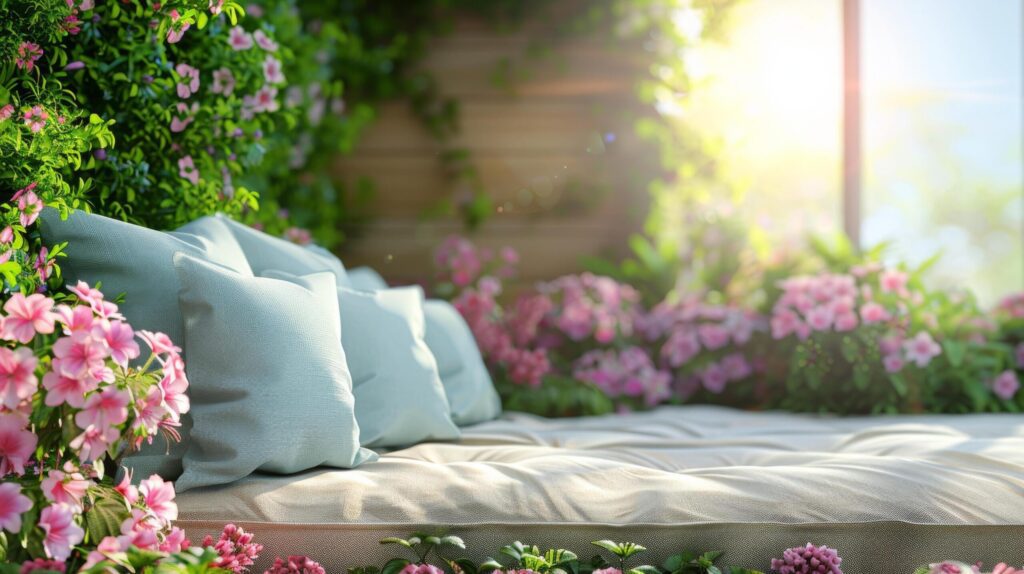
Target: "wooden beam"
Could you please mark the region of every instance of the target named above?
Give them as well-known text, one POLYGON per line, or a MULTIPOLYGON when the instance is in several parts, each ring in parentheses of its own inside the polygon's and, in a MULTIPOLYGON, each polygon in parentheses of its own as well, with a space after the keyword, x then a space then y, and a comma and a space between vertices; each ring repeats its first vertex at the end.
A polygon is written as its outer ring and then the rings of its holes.
POLYGON ((843 0, 843 167, 842 207, 843 229, 855 247, 861 247, 861 188, 862 182, 861 129, 860 16, 860 0, 843 0))

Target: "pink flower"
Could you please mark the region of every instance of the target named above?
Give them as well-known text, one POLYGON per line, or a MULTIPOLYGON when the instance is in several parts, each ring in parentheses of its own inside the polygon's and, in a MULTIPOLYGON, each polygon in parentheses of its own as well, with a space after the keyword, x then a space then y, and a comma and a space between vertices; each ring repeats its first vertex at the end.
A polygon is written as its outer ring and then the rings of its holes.
POLYGON ((224 0, 209 0, 208 5, 209 10, 213 15, 217 15, 221 13, 223 6, 224 0))
POLYGON ((8 315, 2 319, 2 335, 4 339, 17 341, 24 344, 32 340, 36 333, 45 334, 53 333, 56 315, 51 312, 54 303, 52 299, 41 294, 33 294, 27 297, 20 293, 16 293, 5 303, 3 309, 8 315))
POLYGON ((860 310, 861 318, 865 324, 869 324, 887 321, 892 318, 887 310, 880 304, 876 302, 868 302, 863 305, 860 310))
POLYGON ((29 192, 18 199, 18 207, 20 211, 19 222, 25 227, 32 225, 38 217, 44 206, 43 201, 33 192, 29 192))
POLYGON ((38 361, 31 349, 24 347, 20 347, 14 350, 4 347, 0 347, 0 404, 9 409, 14 410, 24 401, 30 400, 37 388, 37 379, 35 371, 38 361))
POLYGON ((904 359, 898 354, 890 354, 883 357, 883 364, 887 372, 892 373, 896 373, 902 370, 904 366, 904 359))
POLYGON ((96 380, 113 381, 113 374, 105 364, 105 360, 109 355, 109 350, 104 339, 95 337, 90 332, 76 331, 70 335, 62 337, 53 344, 53 355, 60 360, 60 374, 67 377, 76 378, 91 378, 96 380))
POLYGON ((32 455, 37 445, 38 437, 33 433, 26 429, 27 421, 25 417, 19 414, 11 413, 0 414, 0 478, 12 472, 21 475, 26 471, 24 466, 32 455))
POLYGON ((135 505, 139 498, 138 488, 131 484, 132 473, 131 469, 127 469, 120 483, 115 486, 115 490, 123 496, 126 502, 130 505, 135 505))
POLYGON ((231 70, 225 66, 213 72, 213 81, 212 92, 228 96, 232 94, 236 84, 236 81, 231 70))
POLYGON ((95 565, 108 559, 109 556, 125 551, 126 547, 115 537, 111 536, 106 536, 97 545, 95 550, 91 551, 87 556, 86 562, 83 564, 82 569, 85 570, 95 565))
POLYGON ((52 560, 40 558, 23 562, 17 574, 31 574, 57 572, 63 574, 66 572, 66 563, 62 561, 52 560))
POLYGON ((107 427, 118 425, 126 421, 128 413, 127 407, 130 401, 130 395, 114 386, 108 386, 101 391, 93 394, 86 399, 82 409, 75 416, 75 424, 84 430, 90 426, 107 427))
POLYGON ((410 563, 403 568, 398 574, 444 574, 444 572, 441 568, 428 564, 424 564, 410 563))
POLYGON ((276 99, 278 90, 270 85, 264 85, 255 95, 253 101, 253 110, 256 112, 275 112, 279 109, 280 104, 276 99))
POLYGON ((181 352, 181 348, 174 345, 170 338, 166 334, 159 332, 154 332, 143 330, 139 330, 138 334, 154 353, 159 354, 167 354, 176 355, 181 352))
POLYGON ((812 308, 807 314, 806 319, 807 323, 810 328, 816 331, 825 331, 829 330, 833 323, 834 317, 833 310, 823 305, 812 308))
POLYGON ((857 315, 852 312, 844 313, 836 316, 834 325, 837 332, 848 332, 853 330, 857 327, 858 323, 857 315))
POLYGON ((0 108, 0 121, 4 121, 9 119, 14 115, 15 109, 12 104, 6 104, 0 108))
POLYGON ((996 377, 990 384, 993 391, 998 397, 1004 400, 1011 400, 1016 394, 1020 387, 1020 383, 1016 373, 1012 370, 1006 370, 996 377))
POLYGON ((237 51, 252 49, 253 43, 253 37, 240 26, 236 26, 230 29, 228 40, 231 48, 237 51))
POLYGON ((672 333, 664 345, 661 350, 661 355, 667 362, 670 367, 677 368, 687 363, 700 352, 701 348, 696 335, 690 331, 678 330, 672 333))
POLYGON ((177 23, 180 18, 180 13, 175 9, 171 9, 170 14, 173 23, 168 32, 167 37, 168 43, 174 44, 180 41, 186 32, 190 27, 190 23, 185 23, 178 25, 177 23))
POLYGON ((324 568, 318 563, 306 556, 297 556, 293 555, 288 557, 287 562, 279 557, 275 557, 275 561, 271 568, 265 571, 264 574, 326 574, 324 568))
POLYGON ((272 56, 268 55, 263 62, 262 67, 265 79, 268 84, 279 84, 285 82, 285 77, 282 71, 280 61, 272 56))
POLYGON ((623 574, 621 570, 617 568, 611 567, 606 568, 598 569, 593 570, 592 574, 623 574))
POLYGON ((34 181, 23 188, 18 190, 11 198, 11 201, 16 201, 26 193, 33 191, 37 187, 38 183, 34 181))
POLYGON ((722 359, 721 365, 730 381, 742 380, 752 374, 753 370, 750 364, 742 354, 738 353, 732 353, 722 359))
POLYGON ((182 102, 176 103, 176 114, 172 117, 170 129, 174 133, 179 133, 185 130, 194 120, 196 115, 199 111, 200 107, 198 102, 193 102, 191 107, 182 102))
POLYGON ((703 385, 708 391, 715 394, 719 394, 723 392, 729 380, 726 370, 720 365, 716 363, 712 363, 699 374, 703 385))
POLYGON ((896 293, 902 295, 906 295, 906 287, 908 280, 907 274, 901 271, 894 269, 887 269, 880 274, 880 286, 882 291, 886 293, 896 293))
POLYGON ((69 444, 71 448, 79 452, 79 459, 83 462, 90 462, 103 455, 104 451, 120 437, 120 434, 116 428, 99 428, 94 425, 90 425, 84 432, 73 439, 69 444))
POLYGON ((38 525, 44 532, 43 547, 48 557, 61 561, 69 559, 72 548, 84 539, 84 530, 74 522, 75 515, 68 506, 57 504, 44 508, 40 515, 38 525))
POLYGON ((806 327, 800 320, 797 314, 788 309, 782 309, 776 311, 773 315, 770 322, 771 326, 772 336, 775 339, 781 339, 793 333, 800 333, 806 327))
POLYGON ((252 565, 259 554, 263 550, 263 546, 253 541, 252 534, 246 532, 233 524, 227 524, 216 541, 208 534, 201 543, 203 547, 212 548, 220 555, 213 565, 216 567, 225 569, 237 574, 245 571, 247 567, 252 565))
POLYGON ((48 372, 43 376, 42 385, 47 392, 44 403, 48 406, 55 407, 65 403, 76 408, 81 408, 84 404, 86 394, 96 389, 99 381, 90 377, 82 378, 67 377, 61 373, 60 359, 54 359, 52 364, 53 370, 48 372))
POLYGON ((33 133, 38 133, 45 127, 49 114, 38 105, 35 105, 23 114, 24 124, 28 126, 33 133))
POLYGON ((40 281, 45 283, 49 278, 56 261, 49 257, 49 250, 44 245, 35 258, 33 265, 35 272, 38 274, 40 281))
POLYGON ((63 333, 68 334, 83 331, 88 331, 93 328, 95 321, 94 313, 92 309, 83 305, 77 305, 73 308, 63 304, 57 306, 54 312, 58 321, 64 325, 63 333))
POLYGON ((276 42, 264 33, 262 29, 258 29, 253 32, 253 37, 255 40, 257 45, 264 50, 270 52, 277 52, 278 46, 276 42))
POLYGON ((100 290, 92 288, 86 282, 79 280, 77 284, 68 288, 68 290, 75 294, 80 301, 88 305, 93 306, 104 300, 104 295, 100 290))
POLYGON ((79 472, 66 472, 59 470, 51 470, 41 484, 41 488, 45 498, 53 502, 64 504, 80 512, 82 508, 81 502, 92 482, 88 480, 79 472))
POLYGON ((697 329, 701 343, 707 348, 711 350, 717 350, 727 345, 730 340, 730 334, 723 326, 716 324, 700 324, 697 329))
POLYGON ((13 534, 18 534, 22 526, 22 514, 28 511, 32 506, 32 501, 21 492, 21 486, 14 482, 4 482, 0 484, 0 528, 4 529, 13 534))
POLYGON ((166 534, 158 549, 162 552, 176 553, 189 548, 191 543, 186 536, 185 531, 175 526, 166 534))
POLYGON ((17 68, 30 72, 34 69, 35 63, 43 54, 44 52, 38 44, 26 41, 21 43, 17 49, 17 56, 15 59, 15 64, 17 68))
POLYGON ((842 574, 840 567, 842 560, 838 555, 836 551, 825 546, 817 546, 809 543, 804 547, 799 546, 785 550, 781 559, 771 559, 771 568, 781 574, 842 574))
POLYGON ((134 337, 134 332, 130 326, 123 321, 111 321, 99 322, 94 333, 96 337, 101 337, 106 341, 112 359, 123 368, 127 368, 129 361, 136 358, 140 355, 140 348, 134 337))
POLYGON ((173 484, 165 481, 159 476, 155 474, 142 481, 139 486, 139 492, 147 508, 160 520, 165 524, 169 524, 178 517, 178 505, 174 502, 175 494, 173 484))
POLYGON ((197 93, 200 85, 200 75, 199 70, 187 64, 180 63, 175 67, 175 71, 181 79, 176 85, 177 95, 183 99, 190 97, 192 94, 197 93))
POLYGON ((904 342, 903 345, 906 357, 908 361, 913 362, 919 367, 924 367, 928 365, 934 357, 941 354, 941 347, 931 336, 927 331, 921 331, 913 338, 904 342))
POLYGON ((179 172, 179 176, 189 181, 194 185, 198 185, 200 177, 198 171, 195 166, 191 155, 186 155, 178 160, 179 172))

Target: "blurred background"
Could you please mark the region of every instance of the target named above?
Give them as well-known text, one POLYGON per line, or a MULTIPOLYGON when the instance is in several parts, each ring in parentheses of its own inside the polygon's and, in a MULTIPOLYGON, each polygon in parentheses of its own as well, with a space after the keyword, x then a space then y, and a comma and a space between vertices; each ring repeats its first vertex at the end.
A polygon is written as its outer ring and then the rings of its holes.
POLYGON ((439 23, 396 69, 411 87, 375 102, 374 117, 330 169, 347 190, 362 190, 344 226, 340 250, 348 265, 370 264, 392 281, 423 280, 432 270, 431 251, 445 235, 466 230, 480 246, 514 246, 521 254, 519 282, 526 284, 591 267, 594 256, 616 261, 636 253, 640 233, 650 248, 697 264, 702 247, 733 240, 763 257, 799 248, 809 234, 845 233, 866 247, 888 242, 887 257, 915 265, 942 253, 929 272, 935 286, 970 287, 985 304, 1024 286, 1024 183, 1022 93, 1024 3, 1016 0, 770 0, 647 2, 551 0, 519 2, 418 3, 439 23))

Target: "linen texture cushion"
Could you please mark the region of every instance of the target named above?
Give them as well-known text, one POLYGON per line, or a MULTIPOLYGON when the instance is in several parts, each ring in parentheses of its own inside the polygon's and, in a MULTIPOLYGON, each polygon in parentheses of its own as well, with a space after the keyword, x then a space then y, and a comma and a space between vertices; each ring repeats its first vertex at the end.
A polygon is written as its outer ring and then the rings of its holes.
MULTIPOLYGON (((81 279, 91 285, 102 282, 102 290, 111 299, 124 292, 126 296, 119 308, 134 329, 165 332, 176 345, 183 347, 183 322, 178 303, 180 284, 172 259, 175 254, 184 253, 225 266, 244 276, 251 276, 252 272, 240 247, 223 221, 216 218, 206 218, 189 224, 174 232, 162 232, 82 211, 74 211, 63 221, 58 211, 48 208, 41 213, 40 228, 45 244, 52 245, 67 241, 67 257, 61 264, 65 279, 72 284, 81 279)), ((181 459, 185 453, 191 421, 187 414, 182 420, 182 441, 169 443, 162 437, 156 437, 124 461, 138 479, 156 473, 167 479, 175 479, 181 472, 181 459)))
POLYGON ((341 338, 353 379, 356 410, 363 445, 372 448, 405 446, 428 440, 451 440, 460 437, 458 427, 452 422, 449 406, 434 357, 425 342, 422 291, 419 287, 404 287, 367 293, 346 288, 338 288, 338 301, 341 313, 342 331, 341 338))
POLYGON ((189 448, 183 460, 183 472, 176 484, 177 491, 232 482, 257 470, 275 473, 291 473, 319 466, 350 468, 376 456, 360 448, 360 435, 354 412, 352 381, 341 344, 335 275, 325 272, 284 280, 249 277, 181 253, 173 259, 182 284, 180 302, 185 321, 186 369, 190 382, 193 426, 189 448))
POLYGON ((312 245, 304 247, 274 236, 269 235, 244 224, 232 220, 221 214, 202 219, 219 219, 225 224, 241 248, 253 272, 258 275, 271 270, 281 271, 299 276, 322 271, 330 271, 335 277, 338 286, 349 286, 346 270, 340 260, 328 251, 317 246, 312 245))
POLYGON ((439 372, 450 407, 453 421, 459 425, 469 425, 493 419, 501 415, 501 402, 485 365, 474 337, 464 319, 452 305, 442 300, 426 300, 423 307, 425 318, 425 341, 437 361, 439 372))
MULTIPOLYGON (((448 303, 442 300, 427 299, 423 305, 425 320, 425 342, 435 358, 443 385, 450 406, 452 420, 458 425, 468 425, 496 418, 501 412, 501 403, 482 358, 474 337, 461 315, 448 303)), ((360 267, 347 271, 353 288, 370 291, 386 289, 388 284, 373 268, 360 267)))

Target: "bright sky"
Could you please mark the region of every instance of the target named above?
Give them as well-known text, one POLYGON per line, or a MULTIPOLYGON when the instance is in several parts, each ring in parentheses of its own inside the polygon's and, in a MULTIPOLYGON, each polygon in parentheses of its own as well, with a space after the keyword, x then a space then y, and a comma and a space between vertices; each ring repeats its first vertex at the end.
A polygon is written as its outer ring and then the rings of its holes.
MULTIPOLYGON (((862 0, 862 72, 864 83, 865 216, 863 228, 866 244, 894 239, 896 256, 920 262, 941 249, 945 263, 935 271, 935 281, 972 287, 989 303, 1001 293, 1024 288, 1024 183, 1022 93, 1024 2, 1017 0, 862 0)), ((840 226, 841 123, 841 0, 746 0, 737 7, 726 45, 702 47, 693 57, 693 70, 706 73, 706 83, 685 107, 685 118, 722 143, 727 174, 746 192, 745 210, 779 239, 802 236, 803 232, 833 230, 840 226)))

